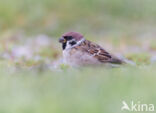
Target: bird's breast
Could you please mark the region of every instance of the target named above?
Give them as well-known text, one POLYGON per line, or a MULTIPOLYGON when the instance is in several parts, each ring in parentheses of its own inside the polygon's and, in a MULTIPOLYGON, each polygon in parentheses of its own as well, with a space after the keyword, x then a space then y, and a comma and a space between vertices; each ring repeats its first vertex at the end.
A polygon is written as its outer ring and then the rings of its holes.
POLYGON ((75 49, 71 49, 69 50, 65 50, 63 51, 63 55, 64 63, 72 66, 82 66, 87 65, 100 63, 96 60, 98 59, 96 59, 92 56, 82 51, 75 49))

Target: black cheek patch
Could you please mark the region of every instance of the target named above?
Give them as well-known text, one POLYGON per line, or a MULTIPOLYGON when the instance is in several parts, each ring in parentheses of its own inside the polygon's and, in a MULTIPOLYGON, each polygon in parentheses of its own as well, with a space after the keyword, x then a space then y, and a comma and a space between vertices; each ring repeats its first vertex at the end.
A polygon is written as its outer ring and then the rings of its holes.
POLYGON ((72 46, 76 44, 76 43, 77 42, 73 41, 71 42, 70 43, 71 47, 72 46))

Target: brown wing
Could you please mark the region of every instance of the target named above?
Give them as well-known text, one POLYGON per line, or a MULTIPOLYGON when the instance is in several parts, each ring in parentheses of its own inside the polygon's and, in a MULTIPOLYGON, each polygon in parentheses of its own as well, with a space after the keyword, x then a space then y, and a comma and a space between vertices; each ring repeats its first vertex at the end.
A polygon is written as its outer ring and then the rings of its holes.
POLYGON ((100 46, 91 42, 87 40, 86 40, 79 45, 80 46, 75 47, 75 49, 79 48, 83 49, 81 50, 87 52, 91 55, 93 55, 93 57, 94 57, 99 61, 103 63, 111 63, 118 64, 122 64, 122 61, 117 58, 116 58, 112 55, 110 54, 100 46))

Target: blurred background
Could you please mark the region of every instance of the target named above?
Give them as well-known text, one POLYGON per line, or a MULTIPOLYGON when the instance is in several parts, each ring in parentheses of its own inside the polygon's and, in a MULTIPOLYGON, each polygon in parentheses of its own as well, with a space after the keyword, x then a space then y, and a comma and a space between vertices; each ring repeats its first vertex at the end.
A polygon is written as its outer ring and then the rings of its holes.
MULTIPOLYGON (((18 51, 13 48, 18 48, 18 50, 28 50, 24 48, 20 49, 17 47, 12 48, 10 44, 17 46, 17 41, 22 40, 25 44, 29 38, 29 42, 34 42, 30 39, 36 38, 37 42, 41 43, 45 42, 45 46, 48 45, 46 42, 51 42, 51 46, 54 45, 50 48, 55 52, 46 52, 54 58, 61 54, 60 53, 61 48, 59 48, 60 46, 57 42, 58 38, 65 32, 74 31, 82 33, 86 38, 91 40, 97 42, 102 45, 107 49, 111 51, 120 52, 127 57, 134 60, 131 56, 138 56, 133 54, 138 52, 144 55, 142 56, 148 56, 149 53, 146 55, 143 53, 147 52, 147 48, 151 53, 151 50, 156 49, 155 39, 156 33, 155 23, 156 13, 156 2, 153 0, 90 0, 35 0, 0 0, 0 28, 1 46, 1 50, 8 51, 15 56, 19 56, 15 54, 25 54, 23 53, 12 53, 18 51), (49 39, 52 40, 54 41, 49 41, 49 39), (55 50, 54 48, 58 48, 55 50)), ((4 56, 10 56, 5 54, 4 56)), ((23 44, 21 45, 27 45, 23 44)), ((153 56, 153 50, 152 53, 153 56)), ((20 55, 25 56, 26 55, 20 55)))
POLYGON ((155 23, 156 13, 155 15, 156 10, 155 6, 156 2, 153 0, 95 0, 59 0, 61 1, 53 0, 26 0, 28 1, 22 0, 0 0, 0 28, 2 33, 8 30, 21 30, 28 33, 34 34, 41 33, 45 33, 49 35, 57 38, 60 34, 70 30, 75 30, 87 34, 102 34, 111 32, 126 33, 134 33, 143 30, 147 32, 151 29, 149 27, 153 28, 155 23))
POLYGON ((132 101, 156 105, 155 77, 156 51, 156 0, 0 0, 0 113, 63 113, 113 113, 120 112, 125 113, 120 109, 123 100, 130 102, 132 101), (93 69, 88 68, 80 69, 72 69, 62 64, 59 70, 55 69, 58 59, 62 59, 61 46, 58 42, 58 38, 64 33, 70 31, 75 31, 84 34, 85 38, 95 42, 101 45, 109 51, 119 56, 123 56, 136 63, 136 66, 130 66, 114 69, 97 68, 93 69))

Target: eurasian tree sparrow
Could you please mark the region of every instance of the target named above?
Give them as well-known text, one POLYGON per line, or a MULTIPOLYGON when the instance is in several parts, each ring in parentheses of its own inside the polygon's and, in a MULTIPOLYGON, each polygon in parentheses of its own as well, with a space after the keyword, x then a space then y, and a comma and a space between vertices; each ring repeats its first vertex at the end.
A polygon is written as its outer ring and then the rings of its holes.
POLYGON ((82 34, 75 32, 68 32, 64 34, 63 34, 61 38, 59 40, 60 43, 62 43, 63 55, 63 59, 65 64, 67 64, 71 66, 93 66, 100 65, 105 64, 103 65, 116 64, 123 64, 124 62, 118 58, 114 56, 109 53, 104 49, 100 46, 99 45, 87 40, 85 40, 84 36, 82 34))

